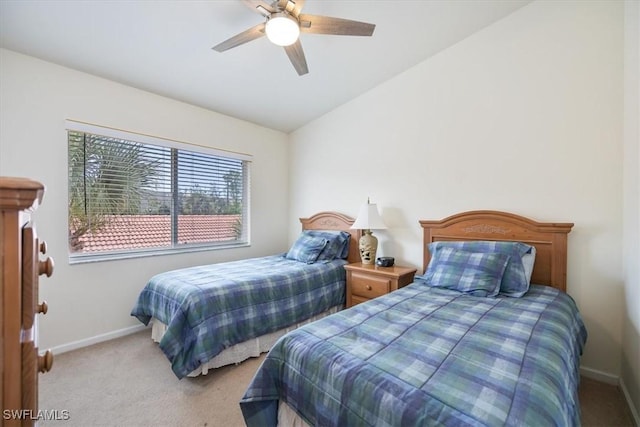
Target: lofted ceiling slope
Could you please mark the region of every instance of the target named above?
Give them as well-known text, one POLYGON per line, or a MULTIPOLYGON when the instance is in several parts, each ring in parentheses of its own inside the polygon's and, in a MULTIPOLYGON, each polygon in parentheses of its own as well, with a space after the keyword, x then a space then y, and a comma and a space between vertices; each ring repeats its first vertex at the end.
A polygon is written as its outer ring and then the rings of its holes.
POLYGON ((302 34, 301 39, 310 73, 299 77, 282 48, 273 45, 264 37, 222 53, 212 50, 212 46, 264 20, 239 0, 215 1, 84 0, 0 0, 0 46, 41 59, 288 133, 296 129, 526 5, 530 0, 306 0, 303 13, 338 17, 373 23, 377 25, 372 37, 358 37, 302 34))

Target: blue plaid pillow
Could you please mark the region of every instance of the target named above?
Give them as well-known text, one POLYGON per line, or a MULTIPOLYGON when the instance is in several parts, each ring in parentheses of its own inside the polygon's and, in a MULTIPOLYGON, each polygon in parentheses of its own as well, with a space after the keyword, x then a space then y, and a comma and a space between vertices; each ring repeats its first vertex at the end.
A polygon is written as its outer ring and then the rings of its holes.
POLYGON ((325 238, 327 241, 327 245, 321 253, 317 260, 318 261, 330 261, 336 259, 346 259, 349 252, 349 244, 351 235, 347 232, 342 231, 320 230, 306 230, 302 233, 312 236, 325 238))
POLYGON ((523 263, 522 258, 526 253, 532 253, 533 247, 520 242, 496 241, 439 241, 428 244, 429 250, 432 256, 435 256, 437 252, 443 248, 450 248, 472 252, 495 253, 502 253, 511 257, 503 276, 500 288, 500 293, 507 296, 516 297, 520 297, 528 291, 530 275, 528 279, 523 263))
POLYGON ((327 245, 328 241, 327 239, 317 236, 312 236, 304 233, 299 236, 285 256, 288 259, 299 261, 309 264, 316 262, 320 254, 327 245))
POLYGON ((432 257, 426 272, 423 278, 430 286, 450 289, 476 296, 485 297, 494 297, 498 294, 505 270, 510 259, 509 255, 497 253, 470 252, 447 247, 438 249, 432 257))

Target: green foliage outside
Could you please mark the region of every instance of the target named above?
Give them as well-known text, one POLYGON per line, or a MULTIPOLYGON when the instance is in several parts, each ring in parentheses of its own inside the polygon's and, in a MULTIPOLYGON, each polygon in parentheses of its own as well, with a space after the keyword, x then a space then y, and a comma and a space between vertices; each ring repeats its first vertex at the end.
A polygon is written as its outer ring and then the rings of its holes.
MULTIPOLYGON (((69 242, 72 252, 82 251, 81 237, 87 234, 97 232, 103 228, 112 217, 119 215, 170 215, 172 211, 173 199, 170 192, 154 191, 159 182, 167 182, 167 176, 163 177, 162 160, 145 155, 144 145, 110 138, 100 137, 95 138, 91 135, 78 132, 69 132, 69 242)), ((179 192, 176 205, 179 215, 239 215, 242 211, 242 174, 232 170, 224 174, 225 187, 221 192, 213 188, 207 190, 195 185, 188 189, 179 192)), ((242 231, 241 221, 237 220, 233 227, 236 238, 240 238, 242 231)))

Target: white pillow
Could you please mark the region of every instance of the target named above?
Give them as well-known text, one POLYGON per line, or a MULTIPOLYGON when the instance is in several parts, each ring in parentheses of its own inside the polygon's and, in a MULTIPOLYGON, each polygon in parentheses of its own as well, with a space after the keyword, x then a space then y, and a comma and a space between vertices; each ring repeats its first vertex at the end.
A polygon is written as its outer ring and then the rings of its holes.
POLYGON ((527 283, 531 284, 531 279, 532 273, 534 266, 536 254, 536 248, 532 245, 530 252, 523 255, 521 259, 524 267, 525 274, 527 279, 527 283))

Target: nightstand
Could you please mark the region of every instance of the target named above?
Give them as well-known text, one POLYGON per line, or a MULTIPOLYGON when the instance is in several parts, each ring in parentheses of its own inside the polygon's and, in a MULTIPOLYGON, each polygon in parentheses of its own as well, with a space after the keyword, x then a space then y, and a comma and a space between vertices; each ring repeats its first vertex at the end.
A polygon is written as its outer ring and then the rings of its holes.
POLYGON ((374 265, 358 263, 352 263, 344 266, 347 275, 346 282, 346 308, 350 307, 396 290, 413 282, 416 268, 399 266, 385 267, 381 267, 374 265))

